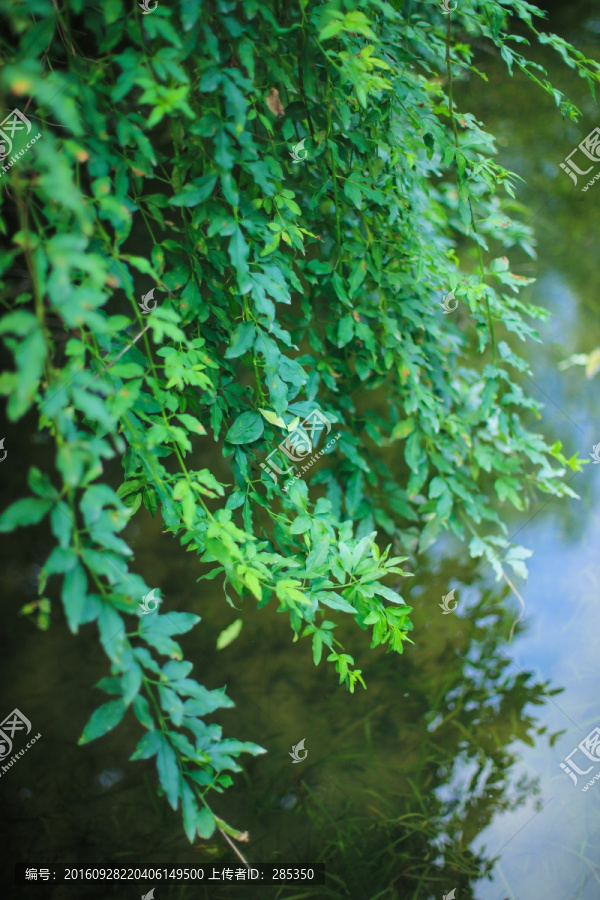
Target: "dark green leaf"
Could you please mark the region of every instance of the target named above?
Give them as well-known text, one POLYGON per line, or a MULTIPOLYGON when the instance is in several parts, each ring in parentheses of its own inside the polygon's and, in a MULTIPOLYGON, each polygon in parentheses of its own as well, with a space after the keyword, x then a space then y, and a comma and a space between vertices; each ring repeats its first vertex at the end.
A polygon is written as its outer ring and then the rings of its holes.
POLYGON ((103 735, 114 728, 123 718, 126 711, 126 706, 120 698, 119 700, 110 701, 97 709, 92 715, 85 727, 81 736, 78 742, 81 745, 89 742, 103 735))

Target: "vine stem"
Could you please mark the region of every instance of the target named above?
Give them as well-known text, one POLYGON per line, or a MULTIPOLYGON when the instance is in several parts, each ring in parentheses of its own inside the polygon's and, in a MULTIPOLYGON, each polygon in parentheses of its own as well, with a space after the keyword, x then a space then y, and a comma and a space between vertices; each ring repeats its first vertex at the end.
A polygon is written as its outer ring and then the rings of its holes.
MULTIPOLYGON (((336 234, 338 251, 336 260, 335 269, 337 270, 342 258, 342 250, 341 227, 339 208, 339 202, 337 180, 337 167, 333 150, 329 147, 333 182, 335 212, 336 220, 336 234)), ((331 98, 332 90, 329 66, 327 64, 327 95, 326 99, 327 131, 326 139, 329 143, 330 136, 333 132, 331 110, 331 98)), ((317 43, 327 62, 332 64, 339 69, 326 53, 321 45, 317 40, 317 43)))
POLYGON ((509 639, 509 643, 512 642, 515 627, 522 617, 525 609, 525 603, 522 597, 517 589, 510 579, 502 568, 502 574, 507 583, 519 600, 522 606, 522 610, 519 616, 513 623, 510 634, 509 639))
MULTIPOLYGON (((450 39, 451 35, 450 28, 450 14, 448 14, 446 21, 446 58, 448 85, 448 102, 456 149, 460 151, 458 132, 453 105, 453 88, 450 53, 450 39)), ((492 318, 489 303, 489 299, 486 292, 485 299, 493 361, 495 368, 497 364, 495 339, 492 318)), ((481 281, 485 284, 485 271, 479 241, 475 241, 477 251, 481 281)), ((471 224, 474 233, 477 237, 477 231, 470 196, 468 195, 468 205, 471 218, 471 224)), ((457 170, 459 181, 463 178, 457 170)))
POLYGON ((94 380, 95 380, 108 369, 116 363, 124 354, 128 352, 149 328, 151 324, 149 324, 133 339, 132 343, 127 346, 110 362, 98 373, 94 376, 94 380))
POLYGON ((217 826, 218 830, 228 843, 236 854, 248 869, 250 869, 250 865, 243 855, 231 840, 224 830, 219 826, 217 826))

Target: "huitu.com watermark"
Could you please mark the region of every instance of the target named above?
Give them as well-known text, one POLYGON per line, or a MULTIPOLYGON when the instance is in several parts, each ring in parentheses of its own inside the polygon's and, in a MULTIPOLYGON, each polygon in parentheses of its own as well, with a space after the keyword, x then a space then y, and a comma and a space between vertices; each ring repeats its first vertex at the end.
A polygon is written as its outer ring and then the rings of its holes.
MULTIPOLYGON (((600 727, 596 726, 577 747, 568 754, 565 758, 565 763, 558 763, 562 769, 572 780, 576 787, 578 783, 578 776, 586 776, 600 765, 600 727), (572 758, 579 752, 582 754, 582 763, 588 767, 582 770, 572 758), (589 765, 590 760, 593 764, 589 765)), ((596 781, 600 779, 600 772, 597 772, 587 784, 581 788, 582 792, 586 792, 596 781)))
POLYGON ((307 758, 308 752, 305 747, 305 743, 306 737, 297 744, 292 746, 292 752, 289 752, 289 754, 292 758, 294 764, 298 763, 307 758), (300 755, 302 751, 304 755, 300 755))
MULTIPOLYGON (((300 423, 290 430, 289 434, 266 458, 265 463, 261 463, 261 468, 267 472, 274 482, 278 481, 277 474, 284 475, 294 472, 294 467, 290 465, 287 469, 283 470, 271 459, 275 454, 282 453, 294 463, 303 463, 312 451, 321 433, 325 428, 328 435, 331 430, 331 423, 320 411, 315 409, 300 423)), ((306 471, 329 447, 334 445, 341 435, 337 434, 326 446, 324 450, 312 457, 305 465, 301 466, 302 471, 306 471)), ((295 475, 282 490, 287 491, 294 482, 302 476, 295 475)))
POLYGON ((15 134, 24 130, 27 135, 31 133, 32 127, 31 122, 18 109, 14 109, 0 124, 0 166, 2 170, 0 177, 12 167, 25 152, 42 136, 40 132, 28 142, 24 148, 12 155, 13 147, 13 141, 15 134))
POLYGON ((23 714, 19 709, 14 709, 0 724, 0 776, 7 772, 17 759, 21 757, 27 749, 35 743, 42 735, 38 734, 27 743, 26 747, 16 753, 8 760, 7 758, 12 751, 13 747, 13 740, 15 733, 26 729, 25 734, 29 734, 32 728, 31 723, 23 714), (4 759, 7 759, 6 765, 1 764, 4 759))
MULTIPOLYGON (((578 181, 577 175, 583 176, 587 175, 594 170, 594 165, 590 165, 585 170, 580 168, 578 164, 571 158, 579 152, 586 158, 580 157, 578 161, 587 166, 590 159, 594 164, 600 162, 600 126, 596 126, 565 159, 565 161, 559 165, 573 181, 577 187, 578 181)), ((600 171, 580 190, 586 192, 600 177, 600 171)))
MULTIPOLYGON (((333 447, 341 435, 338 433, 326 444, 323 450, 311 457, 308 462, 300 467, 303 473, 307 471, 314 463, 319 458, 325 454, 327 450, 333 447)), ((296 475, 288 481, 282 488, 283 492, 287 492, 295 482, 301 479, 301 475, 296 475)))

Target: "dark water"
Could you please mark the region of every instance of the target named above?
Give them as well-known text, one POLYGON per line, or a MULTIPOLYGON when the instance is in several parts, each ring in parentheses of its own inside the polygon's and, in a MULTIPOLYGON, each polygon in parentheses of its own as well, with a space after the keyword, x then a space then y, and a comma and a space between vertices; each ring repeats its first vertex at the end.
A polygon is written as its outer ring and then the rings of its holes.
MULTIPOLYGON (((211 689, 225 684, 237 707, 219 715, 225 734, 260 743, 269 754, 250 760, 229 791, 212 802, 217 813, 252 836, 243 851, 250 861, 302 865, 326 861, 330 875, 326 887, 263 888, 156 885, 156 900, 268 896, 416 900, 439 900, 455 888, 457 900, 591 900, 600 896, 600 782, 583 793, 584 775, 576 787, 558 765, 600 722, 598 654, 600 627, 600 559, 598 554, 600 469, 590 463, 580 474, 564 473, 580 501, 539 498, 526 513, 506 513, 510 535, 533 550, 528 583, 513 579, 526 607, 510 641, 511 628, 523 609, 511 589, 449 539, 412 564, 416 576, 402 593, 414 607, 415 643, 400 657, 371 650, 357 626, 339 626, 369 688, 349 696, 325 662, 315 669, 308 641, 292 644, 289 625, 272 604, 258 612, 252 600, 231 609, 216 582, 197 582, 201 566, 160 531, 160 522, 141 512, 128 531, 138 569, 167 597, 165 607, 201 614, 203 622, 181 642, 198 678, 211 689), (245 622, 240 637, 224 651, 214 649, 218 633, 240 615, 245 622), (438 603, 451 588, 457 588, 458 612, 443 616, 438 603), (288 752, 304 738, 309 756, 294 766, 288 752)), ((1 537, 4 560, 2 710, 21 709, 43 737, 0 778, 5 875, 3 896, 68 898, 137 897, 153 886, 12 888, 11 863, 140 866, 240 865, 220 838, 190 848, 177 816, 156 796, 154 764, 128 761, 140 733, 129 717, 107 737, 80 749, 76 742, 91 712, 106 696, 91 686, 109 671, 91 626, 76 638, 67 632, 57 603, 49 632, 41 633, 17 610, 35 597, 35 577, 51 543, 42 528, 1 537)), ((599 379, 587 381, 580 367, 558 372, 559 361, 600 345, 598 222, 600 184, 581 194, 558 165, 600 119, 583 83, 541 46, 531 49, 555 82, 584 112, 579 124, 563 123, 550 101, 519 75, 508 83, 502 62, 487 55, 477 62, 491 78, 486 90, 474 81, 456 86, 456 107, 473 111, 498 138, 500 162, 526 179, 517 198, 530 207, 540 251, 535 263, 514 249, 515 270, 539 279, 523 296, 551 310, 552 320, 539 328, 543 343, 527 348, 533 374, 523 385, 546 404, 539 431, 585 459, 600 438, 599 379)), ((30 421, 11 431, 2 472, 8 500, 24 494, 27 464, 43 465, 52 448, 30 421)), ((587 3, 556 6, 549 29, 575 42, 589 57, 600 58, 600 13, 587 3)), ((194 465, 218 465, 209 445, 194 465)))

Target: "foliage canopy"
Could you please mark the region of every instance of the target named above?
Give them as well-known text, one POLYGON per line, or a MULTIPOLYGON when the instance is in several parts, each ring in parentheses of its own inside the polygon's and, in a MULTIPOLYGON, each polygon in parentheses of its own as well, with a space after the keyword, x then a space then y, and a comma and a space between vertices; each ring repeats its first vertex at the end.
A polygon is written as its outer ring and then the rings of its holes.
POLYGON ((70 631, 95 621, 112 673, 98 685, 112 697, 94 712, 80 739, 87 742, 114 728, 131 708, 145 732, 131 759, 156 758, 159 780, 172 808, 181 809, 187 838, 210 837, 216 826, 242 837, 214 814, 208 799, 231 784, 240 754, 263 752, 254 744, 227 738, 204 718, 232 703, 223 690, 208 690, 194 679, 176 638, 196 626, 199 616, 164 608, 143 616, 138 605, 151 589, 132 567, 132 551, 121 533, 143 504, 203 565, 201 578, 222 580, 226 595, 253 595, 260 606, 275 598, 297 638, 309 637, 317 666, 324 652, 349 690, 363 680, 351 654, 335 638, 335 619, 345 612, 379 644, 401 653, 411 627, 409 609, 396 589, 406 554, 425 550, 448 529, 501 574, 505 565, 524 575, 527 552, 508 541, 493 495, 523 511, 534 488, 561 496, 572 493, 560 480, 568 461, 523 422, 539 405, 523 392, 517 376, 528 368, 511 347, 510 338, 539 339, 531 322, 546 313, 518 299, 524 279, 512 274, 500 248, 518 245, 532 255, 531 229, 513 220, 515 176, 494 162, 494 141, 470 113, 457 111, 451 85, 467 73, 478 76, 469 43, 484 40, 553 97, 563 116, 579 113, 516 48, 529 41, 508 29, 513 15, 539 40, 548 43, 594 87, 599 67, 555 35, 539 34, 532 22, 537 9, 520 0, 461 0, 450 18, 434 2, 234 0, 163 2, 148 16, 133 1, 1 0, 11 23, 3 38, 2 102, 6 111, 18 106, 43 136, 2 175, 2 229, 13 238, 0 257, 5 309, 0 334, 15 363, 0 379, 11 423, 34 407, 57 446, 51 469, 29 471, 30 496, 12 505, 0 518, 2 532, 48 519, 55 542, 40 575, 39 625, 48 626, 46 583, 57 575, 70 631), (321 464, 285 490, 260 465, 297 423, 317 409, 340 436, 321 464), (224 458, 230 477, 194 465, 194 452, 209 445, 224 458), (106 460, 123 460, 123 483, 115 490, 103 475, 106 460), (439 300, 453 290, 462 312, 444 317, 439 300), (158 306, 147 316, 138 305, 153 287, 158 306), (394 457, 401 450, 408 476, 400 483, 394 457), (299 143, 308 155, 298 163, 291 154, 299 143))

